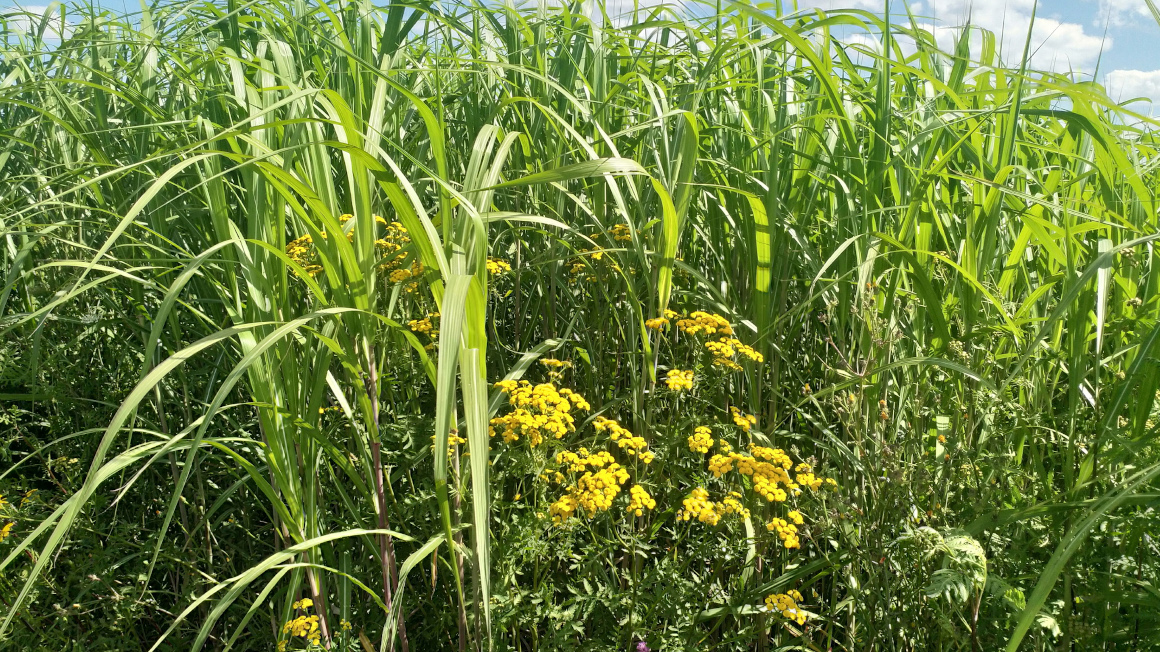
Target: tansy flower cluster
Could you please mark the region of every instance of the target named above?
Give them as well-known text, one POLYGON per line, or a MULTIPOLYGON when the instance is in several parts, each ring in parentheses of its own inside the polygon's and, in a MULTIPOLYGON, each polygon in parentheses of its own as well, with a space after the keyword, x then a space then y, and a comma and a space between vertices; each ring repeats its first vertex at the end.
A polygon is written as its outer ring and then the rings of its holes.
POLYGON ((314 276, 323 270, 322 266, 315 263, 314 257, 313 241, 311 235, 304 235, 287 244, 285 252, 292 261, 302 268, 305 273, 311 276, 314 276))
POLYGON ((637 516, 642 516, 645 509, 650 510, 655 509, 657 503, 646 490, 638 484, 634 484, 630 489, 630 501, 627 507, 628 511, 632 512, 637 516))
POLYGON ((694 518, 703 523, 715 525, 720 521, 721 515, 713 501, 709 500, 709 493, 703 488, 697 486, 682 502, 682 508, 677 514, 677 520, 688 521, 694 518))
POLYGON ((765 605, 768 610, 777 612, 784 617, 800 625, 804 624, 807 618, 805 612, 799 607, 797 603, 803 600, 801 593, 795 590, 791 590, 785 594, 770 594, 765 599, 765 605))
POLYGON ((511 265, 507 262, 501 259, 489 256, 486 262, 486 267, 489 274, 496 275, 511 271, 511 265))
POLYGON ((836 486, 836 482, 833 479, 816 476, 812 471, 812 467, 806 463, 801 463, 795 468, 797 484, 807 487, 815 491, 821 488, 823 484, 827 484, 831 486, 836 486))
POLYGON ((745 432, 749 432, 753 426, 757 424, 757 419, 755 415, 746 415, 736 408, 731 406, 730 408, 733 421, 740 428, 745 432))
MULTIPOLYGON (((448 436, 448 456, 452 455, 454 451, 454 447, 457 445, 467 444, 466 438, 459 436, 456 430, 452 429, 448 436)), ((436 437, 432 435, 432 450, 434 453, 434 449, 436 437)))
POLYGON ((625 224, 616 224, 608 232, 610 236, 612 236, 613 240, 619 242, 631 242, 632 239, 629 227, 625 224))
POLYGON ((440 316, 440 312, 434 312, 418 320, 412 320, 408 322, 408 328, 414 332, 428 336, 431 341, 424 347, 430 349, 434 347, 434 342, 438 339, 439 331, 436 322, 440 316))
POLYGON ((654 453, 647 450, 647 442, 641 437, 633 435, 630 431, 624 428, 616 421, 601 416, 596 418, 593 424, 594 428, 597 432, 607 431, 611 440, 617 444, 621 449, 631 455, 635 455, 638 459, 646 464, 651 463, 655 457, 654 453))
POLYGON ((582 254, 589 254, 590 262, 579 260, 571 264, 569 268, 569 273, 572 277, 569 283, 575 283, 581 280, 588 282, 593 282, 610 277, 604 270, 609 269, 615 271, 620 269, 619 265, 611 260, 603 267, 594 263, 604 261, 605 250, 582 249, 577 253, 582 254))
POLYGON ((398 254, 402 248, 411 242, 407 229, 400 223, 396 221, 388 224, 384 218, 376 215, 374 219, 377 224, 385 226, 385 232, 384 237, 375 240, 375 246, 385 260, 379 267, 384 271, 392 269, 398 265, 398 254))
POLYGON ((789 469, 793 468, 793 462, 783 450, 758 446, 750 444, 750 455, 727 451, 714 455, 710 458, 708 469, 718 478, 732 470, 735 466, 741 474, 752 478, 753 490, 770 502, 784 502, 790 495, 800 493, 802 485, 816 491, 826 480, 808 472, 799 473, 796 480, 790 476, 789 469))
POLYGON ((489 433, 493 438, 500 427, 505 442, 511 443, 519 440, 521 436, 526 437, 532 447, 540 445, 548 434, 558 440, 569 432, 575 432, 574 418, 571 413, 574 409, 586 411, 592 408, 581 396, 568 389, 558 389, 551 382, 534 385, 525 380, 517 381, 506 380, 497 382, 495 386, 508 395, 509 403, 514 409, 510 414, 494 418, 490 422, 489 433))
POLYGON ((548 371, 548 375, 551 380, 561 380, 564 374, 564 370, 570 367, 572 363, 551 358, 544 358, 539 361, 548 371))
MULTIPOLYGON (((317 615, 301 615, 283 625, 282 633, 289 633, 291 637, 301 637, 306 639, 314 645, 318 645, 320 640, 319 619, 317 615)), ((292 605, 295 610, 306 610, 314 605, 311 599, 302 599, 292 605)))
POLYGON ((611 461, 611 456, 604 452, 604 456, 589 456, 585 461, 585 466, 596 466, 596 471, 585 471, 572 487, 569 487, 565 495, 551 505, 549 509, 553 522, 559 524, 569 519, 578 508, 583 508, 590 518, 600 511, 607 511, 629 478, 627 471, 620 465, 611 461))
POLYGON ((713 444, 712 432, 708 426, 699 426, 694 429, 694 434, 688 438, 688 446, 691 451, 701 453, 707 453, 713 444))
POLYGON ((669 324, 671 319, 675 319, 681 316, 679 314, 671 310, 665 309, 663 317, 658 317, 646 320, 645 323, 646 328, 657 330, 661 330, 669 324))
POLYGON ((761 363, 764 359, 762 354, 734 338, 723 337, 716 341, 709 341, 704 344, 712 357, 712 365, 721 366, 734 371, 743 369, 735 360, 735 356, 739 355, 754 362, 761 363))
POLYGON ((720 502, 710 501, 708 491, 698 486, 682 501, 682 508, 677 514, 677 521, 689 521, 695 518, 699 521, 711 525, 716 525, 724 515, 735 514, 742 518, 750 517, 750 512, 741 502, 742 495, 737 492, 731 492, 720 502))
POLYGON ((665 382, 669 389, 675 391, 692 390, 693 386, 694 375, 692 370, 684 371, 677 369, 672 369, 666 374, 665 382))
POLYGON ((692 335, 713 335, 719 333, 723 335, 732 335, 733 331, 727 319, 720 315, 707 313, 702 311, 695 311, 687 318, 679 319, 676 324, 680 331, 692 335))
POLYGON ((785 548, 790 549, 800 548, 800 541, 797 535, 797 529, 795 524, 790 523, 784 519, 775 517, 766 524, 766 529, 771 532, 775 532, 783 544, 785 548))

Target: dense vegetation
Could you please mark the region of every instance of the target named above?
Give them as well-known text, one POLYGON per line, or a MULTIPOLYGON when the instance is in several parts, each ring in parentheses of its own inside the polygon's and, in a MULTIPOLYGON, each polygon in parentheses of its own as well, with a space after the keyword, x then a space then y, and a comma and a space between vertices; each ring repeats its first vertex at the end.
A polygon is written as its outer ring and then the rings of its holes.
POLYGON ((243 649, 458 650, 1146 650, 1160 645, 1160 451, 1156 450, 1160 296, 1157 143, 1149 122, 1110 101, 1098 85, 998 61, 993 35, 968 27, 948 53, 918 23, 854 11, 789 14, 727 2, 688 11, 657 7, 614 22, 589 5, 404 2, 242 2, 165 4, 132 18, 73 8, 0 21, 0 460, 0 649, 35 650, 243 649), (877 51, 841 40, 853 31, 875 35, 877 51))

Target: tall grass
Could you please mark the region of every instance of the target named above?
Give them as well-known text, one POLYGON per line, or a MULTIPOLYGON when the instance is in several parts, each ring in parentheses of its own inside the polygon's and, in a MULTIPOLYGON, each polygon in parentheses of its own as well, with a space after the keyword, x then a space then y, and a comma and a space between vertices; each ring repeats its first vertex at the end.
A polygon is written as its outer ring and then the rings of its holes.
MULTIPOLYGON (((950 53, 918 26, 858 11, 783 13, 731 1, 691 10, 660 6, 612 20, 596 5, 400 2, 230 3, 163 3, 130 18, 54 4, 43 16, 10 15, 0 28, 0 206, 3 354, 5 493, 41 487, 43 499, 9 505, 16 523, 0 564, 5 610, 0 639, 22 647, 54 623, 90 614, 61 635, 112 649, 271 648, 302 597, 313 601, 321 644, 386 649, 611 649, 661 637, 664 649, 999 649, 1148 649, 1160 643, 1156 502, 1157 309, 1157 149, 1151 121, 1111 102, 1098 85, 998 60, 993 35, 969 26, 950 53), (680 494, 634 526, 628 554, 572 555, 541 548, 518 494, 532 492, 487 430, 504 399, 494 380, 523 378, 547 354, 571 360, 570 385, 661 451, 693 426, 670 415, 741 409, 758 417, 754 438, 811 458, 843 487, 798 560, 763 553, 742 533, 738 554, 704 568, 674 552, 711 555, 712 537, 695 543, 673 519, 680 494), (667 309, 722 313, 764 357, 684 405, 663 403, 663 372, 681 366, 681 342, 644 326, 667 309), (764 594, 804 578, 817 600, 809 627, 780 626, 754 607, 764 594), (877 35, 881 53, 843 42, 850 29, 877 35), (438 311, 438 340, 408 324, 438 311), (488 273, 489 256, 511 263, 511 274, 488 273)), ((659 473, 684 482, 681 467, 666 461, 659 473)))

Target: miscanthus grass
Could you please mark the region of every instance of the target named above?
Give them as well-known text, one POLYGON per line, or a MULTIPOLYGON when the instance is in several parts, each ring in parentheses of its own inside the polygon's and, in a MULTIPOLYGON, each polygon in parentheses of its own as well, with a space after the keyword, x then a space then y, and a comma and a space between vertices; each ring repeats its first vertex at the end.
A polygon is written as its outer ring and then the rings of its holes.
POLYGON ((599 3, 331 2, 241 3, 161 3, 129 17, 53 3, 42 15, 12 10, 0 18, 0 598, 0 646, 7 649, 484 650, 1148 650, 1160 644, 1156 434, 1160 341, 1155 122, 1109 100, 1100 85, 998 59, 995 36, 967 25, 948 52, 906 10, 806 12, 728 1, 606 15, 599 3), (842 40, 853 31, 871 34, 879 50, 842 40))

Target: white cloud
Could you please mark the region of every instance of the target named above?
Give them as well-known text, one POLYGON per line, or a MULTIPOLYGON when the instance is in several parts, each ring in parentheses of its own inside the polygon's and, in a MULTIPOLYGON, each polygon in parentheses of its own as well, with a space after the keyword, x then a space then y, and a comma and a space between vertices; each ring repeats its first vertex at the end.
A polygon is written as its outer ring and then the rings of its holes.
MULTIPOLYGON (((1104 77, 1104 86, 1110 98, 1115 101, 1121 102, 1137 98, 1146 98, 1150 100, 1156 105, 1160 105, 1160 70, 1145 71, 1137 70, 1113 70, 1104 77)), ((1143 113, 1150 113, 1155 114, 1156 108, 1150 110, 1145 106, 1136 104, 1130 108, 1143 113)))
POLYGON ((1096 25, 1101 30, 1106 23, 1115 26, 1122 26, 1131 24, 1142 19, 1149 21, 1153 20, 1150 10, 1144 0, 1101 0, 1096 25))
MULTIPOLYGON (((1006 65, 1017 65, 1021 59, 1035 0, 928 0, 920 5, 912 4, 911 9, 925 23, 924 27, 933 33, 941 48, 950 50, 963 26, 968 23, 995 33, 997 37, 997 46, 1006 65)), ((1050 3, 1040 1, 1032 34, 1031 67, 1061 72, 1093 70, 1102 49, 1110 49, 1112 41, 1102 37, 1102 29, 1096 34, 1088 33, 1082 24, 1062 21, 1050 13, 1050 3)), ((884 9, 884 0, 801 0, 799 7, 828 9, 851 8, 880 12, 884 9)), ((1143 4, 1143 0, 1101 0, 1121 8, 1135 8, 1134 2, 1143 4)), ((870 45, 870 41, 863 39, 843 39, 850 43, 870 45)), ((972 42, 972 51, 976 56, 980 49, 977 37, 972 42)), ((901 7, 901 0, 893 0, 891 5, 901 7)))
MULTIPOLYGON (((934 17, 937 26, 936 35, 941 45, 949 48, 959 27, 968 23, 986 29, 996 34, 1002 59, 1009 65, 1015 65, 1021 60, 1035 0, 937 0, 930 3, 928 14, 934 17)), ((1084 26, 1078 23, 1060 21, 1048 13, 1049 5, 1040 1, 1031 38, 1031 67, 1062 72, 1093 70, 1102 49, 1109 49, 1112 44, 1111 39, 1087 33, 1084 26)))
MULTIPOLYGON (((0 7, 0 16, 6 20, 9 29, 18 32, 32 33, 39 29, 48 7, 44 5, 18 5, 7 7, 0 7)), ((51 39, 60 39, 71 34, 72 26, 66 22, 62 23, 60 12, 61 8, 57 5, 49 18, 44 33, 44 38, 51 39)))

